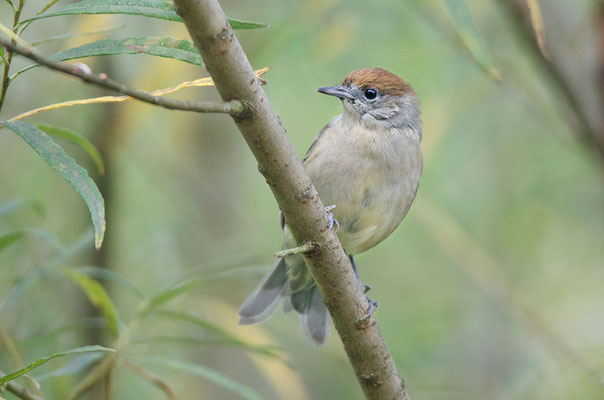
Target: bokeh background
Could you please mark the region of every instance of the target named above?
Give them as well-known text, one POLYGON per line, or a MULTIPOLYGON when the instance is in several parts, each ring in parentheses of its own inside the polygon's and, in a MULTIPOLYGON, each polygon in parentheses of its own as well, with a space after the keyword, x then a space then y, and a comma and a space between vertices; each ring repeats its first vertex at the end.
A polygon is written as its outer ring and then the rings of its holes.
MULTIPOLYGON (((354 69, 377 65, 403 76, 417 91, 422 102, 425 166, 417 199, 405 221, 384 243, 357 257, 361 278, 372 286, 372 297, 381 303, 375 315, 413 399, 604 399, 604 121, 603 81, 604 5, 596 0, 540 1, 546 51, 539 50, 529 9, 524 1, 281 1, 228 1, 221 4, 230 17, 269 23, 269 29, 236 32, 255 69, 271 65, 265 90, 301 157, 319 130, 340 110, 337 100, 315 93, 317 87, 336 84, 354 69)), ((81 198, 17 136, 3 128, 0 137, 0 236, 26 228, 27 235, 0 249, 0 369, 11 372, 40 357, 87 344, 116 345, 100 313, 76 284, 57 271, 57 267, 71 267, 103 283, 116 306, 122 332, 130 330, 112 375, 111 399, 165 399, 159 381, 169 386, 177 398, 230 399, 362 399, 362 395, 335 331, 324 348, 314 348, 304 340, 296 315, 279 313, 260 326, 238 327, 236 310, 270 265, 281 244, 277 204, 230 117, 170 111, 135 102, 119 104, 82 106, 41 114, 27 121, 67 127, 95 142, 103 156, 107 171, 101 176, 79 146, 57 140, 92 175, 107 200, 107 237, 101 252, 94 251, 88 212, 81 198), (171 293, 159 313, 132 325, 142 304, 160 293, 171 293), (132 363, 162 379, 142 379, 132 363), (174 317, 175 311, 192 316, 193 324, 174 317)), ((105 37, 162 36, 189 38, 182 24, 130 16, 98 15, 54 18, 34 23, 23 37, 30 42, 60 34, 117 28, 109 32, 41 44, 37 47, 47 54, 105 37)), ((197 67, 147 55, 123 55, 83 60, 93 68, 139 89, 154 90, 208 75, 197 67)), ((60 101, 99 96, 107 93, 39 67, 18 77, 10 87, 0 120, 30 109, 60 101)), ((99 360, 100 353, 55 360, 31 372, 48 399, 65 399, 99 360)), ((213 87, 180 91, 178 99, 218 99, 213 87)), ((9 6, 1 3, 0 22, 8 26, 13 22, 9 6)), ((97 384, 81 398, 103 398, 103 385, 97 384)), ((32 15, 46 3, 30 0, 23 14, 32 15)), ((19 382, 35 390, 30 379, 19 382)), ((16 68, 29 64, 18 57, 16 68)))

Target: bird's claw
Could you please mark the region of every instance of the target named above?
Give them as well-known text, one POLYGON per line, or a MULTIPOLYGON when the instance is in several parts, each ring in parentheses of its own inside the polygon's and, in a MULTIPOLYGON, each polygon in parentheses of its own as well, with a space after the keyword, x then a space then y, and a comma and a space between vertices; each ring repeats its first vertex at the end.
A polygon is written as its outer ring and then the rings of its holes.
POLYGON ((371 316, 375 310, 379 307, 379 303, 378 302, 373 300, 367 296, 367 298, 369 305, 368 309, 365 315, 362 316, 359 322, 363 323, 367 321, 371 316))
POLYGON ((362 289, 364 294, 366 294, 370 289, 371 291, 371 286, 367 284, 362 284, 362 289))
POLYGON ((332 205, 325 207, 325 209, 326 213, 327 212, 329 220, 327 228, 326 227, 325 233, 329 232, 335 225, 335 232, 337 232, 339 228, 339 222, 335 219, 333 213, 330 211, 335 208, 336 208, 336 205, 332 205))

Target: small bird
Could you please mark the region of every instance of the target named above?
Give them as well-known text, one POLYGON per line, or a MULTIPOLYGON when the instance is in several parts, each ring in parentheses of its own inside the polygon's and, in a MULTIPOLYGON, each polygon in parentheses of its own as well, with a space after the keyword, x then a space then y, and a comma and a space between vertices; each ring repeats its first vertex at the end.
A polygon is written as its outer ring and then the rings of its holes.
MULTIPOLYGON (((422 137, 419 103, 416 93, 408 83, 396 75, 382 68, 364 68, 351 72, 338 86, 318 88, 318 92, 340 98, 342 111, 323 128, 310 146, 303 163, 323 203, 333 205, 326 208, 335 221, 333 225, 358 277, 353 255, 369 250, 390 235, 405 217, 416 195, 423 166, 420 144, 422 137)), ((329 316, 322 297, 301 254, 294 254, 279 259, 239 309, 240 325, 247 325, 264 321, 270 317, 283 299, 283 312, 295 310, 300 314, 302 327, 309 341, 317 346, 325 344, 329 333, 329 316)), ((284 240, 283 249, 297 247, 285 221, 281 217, 284 240)), ((369 298, 368 316, 377 304, 369 298)))

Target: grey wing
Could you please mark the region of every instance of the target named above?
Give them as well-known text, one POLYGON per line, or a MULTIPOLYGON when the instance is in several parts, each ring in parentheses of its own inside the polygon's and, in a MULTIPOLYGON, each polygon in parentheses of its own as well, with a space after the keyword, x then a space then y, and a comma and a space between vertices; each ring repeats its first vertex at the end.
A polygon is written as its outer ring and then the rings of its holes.
POLYGON ((338 115, 322 128, 318 135, 316 137, 311 144, 311 145, 307 151, 304 158, 303 159, 303 163, 310 157, 312 156, 313 152, 313 151, 316 147, 316 145, 321 139, 324 135, 328 128, 329 128, 334 124, 335 120, 339 118, 341 116, 339 115, 338 115))
MULTIPOLYGON (((308 156, 312 156, 312 152, 318 142, 322 137, 327 129, 332 126, 335 120, 338 116, 331 121, 322 128, 322 129, 312 142, 303 159, 303 163, 304 162, 310 157, 308 156)), ((285 226, 285 219, 282 212, 280 210, 279 214, 279 218, 281 229, 283 230, 285 226)))

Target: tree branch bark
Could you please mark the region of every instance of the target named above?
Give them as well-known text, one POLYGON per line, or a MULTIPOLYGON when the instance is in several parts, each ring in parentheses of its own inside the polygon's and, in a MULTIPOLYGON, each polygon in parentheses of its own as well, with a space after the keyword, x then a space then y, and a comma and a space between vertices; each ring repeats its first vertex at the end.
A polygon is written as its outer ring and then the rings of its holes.
POLYGON ((274 195, 294 237, 299 244, 308 242, 318 245, 318 249, 305 253, 308 263, 326 304, 363 391, 368 399, 409 399, 406 389, 373 316, 364 321, 360 320, 368 308, 367 299, 334 230, 326 231, 328 217, 313 185, 290 141, 283 125, 271 106, 221 8, 216 0, 175 0, 176 11, 181 16, 213 79, 217 89, 224 101, 239 99, 245 100, 251 107, 251 115, 234 120, 258 162, 258 169, 264 176, 274 195))
POLYGON ((51 69, 79 78, 83 81, 100 87, 118 92, 144 102, 175 110, 190 111, 205 113, 227 113, 233 116, 243 116, 248 112, 248 108, 246 104, 238 100, 234 100, 227 102, 214 102, 210 101, 196 102, 186 101, 171 99, 154 95, 148 92, 131 88, 123 84, 110 79, 105 74, 95 74, 73 65, 59 62, 53 61, 41 55, 33 49, 27 48, 23 48, 9 41, 0 38, 0 46, 4 47, 11 53, 16 53, 51 69))

